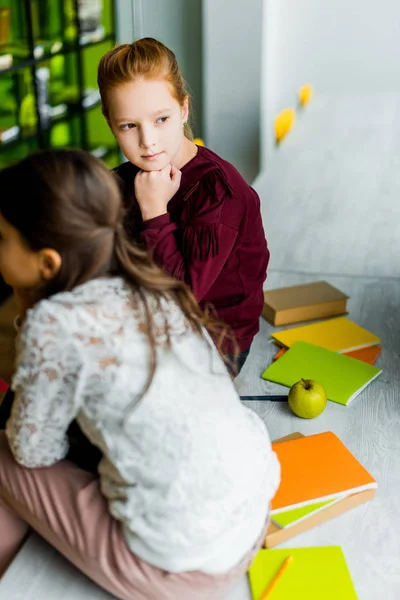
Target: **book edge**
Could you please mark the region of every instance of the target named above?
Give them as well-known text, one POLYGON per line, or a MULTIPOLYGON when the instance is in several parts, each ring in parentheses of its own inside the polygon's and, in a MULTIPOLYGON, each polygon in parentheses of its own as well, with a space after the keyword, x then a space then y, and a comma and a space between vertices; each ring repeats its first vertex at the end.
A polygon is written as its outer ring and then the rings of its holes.
MULTIPOLYGON (((377 489, 377 482, 375 481, 370 483, 359 486, 354 488, 350 488, 346 490, 338 491, 335 493, 305 501, 276 509, 271 510, 271 519, 274 514, 279 514, 280 512, 284 512, 291 509, 300 508, 307 505, 322 502, 331 498, 336 498, 339 494, 342 500, 343 499, 351 495, 357 494, 364 491, 372 489, 377 489)), ((327 506, 327 508, 334 505, 336 503, 332 503, 327 506)))
MULTIPOLYGON (((352 402, 364 389, 378 377, 382 374, 382 369, 380 369, 378 373, 375 374, 375 375, 350 397, 346 403, 346 406, 352 402)), ((374 365, 369 365, 372 366, 374 365)))
MULTIPOLYGON (((316 514, 334 505, 348 496, 350 494, 341 495, 336 497, 332 502, 326 501, 330 503, 324 505, 320 507, 308 514, 301 517, 295 521, 292 522, 287 525, 282 525, 273 519, 273 515, 271 515, 271 521, 273 521, 275 525, 281 529, 287 529, 302 522, 307 519, 316 514)), ((275 513, 278 515, 279 513, 275 513)))

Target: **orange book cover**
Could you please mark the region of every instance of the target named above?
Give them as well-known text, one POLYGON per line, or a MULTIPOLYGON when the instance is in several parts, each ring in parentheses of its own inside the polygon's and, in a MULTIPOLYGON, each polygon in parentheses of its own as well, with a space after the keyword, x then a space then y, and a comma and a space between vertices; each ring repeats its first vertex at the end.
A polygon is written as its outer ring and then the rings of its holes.
POLYGON ((373 366, 380 355, 382 350, 381 346, 371 346, 344 353, 348 356, 362 361, 373 366))
MULTIPOLYGON (((362 361, 373 366, 380 355, 382 350, 381 346, 371 346, 369 347, 363 348, 356 350, 342 353, 348 356, 362 361)), ((274 361, 280 358, 289 348, 281 348, 276 354, 273 359, 274 361)))
POLYGON ((272 501, 271 514, 277 514, 288 509, 302 506, 340 496, 345 496, 353 493, 376 488, 377 484, 375 480, 333 432, 322 433, 272 444, 273 448, 277 455, 281 466, 281 482, 276 494, 272 501))

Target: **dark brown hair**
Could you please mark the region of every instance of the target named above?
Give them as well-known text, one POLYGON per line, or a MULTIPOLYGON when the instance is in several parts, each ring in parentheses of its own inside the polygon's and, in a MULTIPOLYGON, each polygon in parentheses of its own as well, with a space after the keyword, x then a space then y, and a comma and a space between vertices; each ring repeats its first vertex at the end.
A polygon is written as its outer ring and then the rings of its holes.
POLYGON ((162 297, 174 300, 184 313, 190 328, 202 335, 202 326, 207 327, 218 347, 229 333, 226 326, 201 310, 192 293, 184 282, 176 280, 157 267, 147 252, 128 242, 123 226, 123 213, 122 202, 117 180, 103 163, 88 153, 77 150, 50 150, 30 155, 19 163, 0 171, 0 211, 6 220, 19 232, 27 247, 36 252, 47 247, 55 250, 62 256, 62 266, 56 277, 38 291, 36 302, 62 291, 68 291, 96 277, 111 275, 120 275, 125 279, 142 302, 146 316, 146 329, 151 351, 150 375, 145 390, 149 388, 156 366, 156 334, 149 305, 149 296, 155 298, 157 309, 162 312, 160 304, 162 297))
MULTIPOLYGON (((109 89, 128 83, 140 78, 151 79, 163 79, 169 84, 172 95, 182 107, 185 97, 189 97, 190 104, 190 95, 185 82, 181 74, 175 54, 166 46, 153 38, 142 38, 130 44, 121 44, 110 50, 101 58, 98 69, 98 84, 101 96, 103 113, 108 120, 109 116, 108 98, 107 93, 109 89)), ((186 122, 184 132, 188 139, 193 140, 193 135, 190 125, 186 122)))

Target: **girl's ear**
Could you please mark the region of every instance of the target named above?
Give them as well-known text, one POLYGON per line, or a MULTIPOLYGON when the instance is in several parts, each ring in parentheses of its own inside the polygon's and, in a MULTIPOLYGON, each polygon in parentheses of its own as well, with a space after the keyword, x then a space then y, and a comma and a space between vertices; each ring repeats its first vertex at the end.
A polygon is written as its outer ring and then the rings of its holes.
POLYGON ((189 97, 190 96, 186 95, 183 101, 182 108, 182 119, 185 124, 188 120, 189 116, 189 97))
POLYGON ((42 279, 46 281, 50 281, 57 275, 60 270, 62 263, 62 259, 60 254, 55 250, 46 248, 39 251, 39 271, 42 279))

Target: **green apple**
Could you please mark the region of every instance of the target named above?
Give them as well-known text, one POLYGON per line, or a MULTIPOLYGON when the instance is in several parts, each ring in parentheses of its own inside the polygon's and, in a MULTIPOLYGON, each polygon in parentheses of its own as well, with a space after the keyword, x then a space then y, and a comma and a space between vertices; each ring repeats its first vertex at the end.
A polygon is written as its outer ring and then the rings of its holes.
POLYGON ((291 387, 288 396, 288 403, 293 413, 299 417, 307 419, 314 418, 320 415, 324 410, 327 404, 327 395, 325 389, 322 384, 314 380, 301 379, 291 387))

